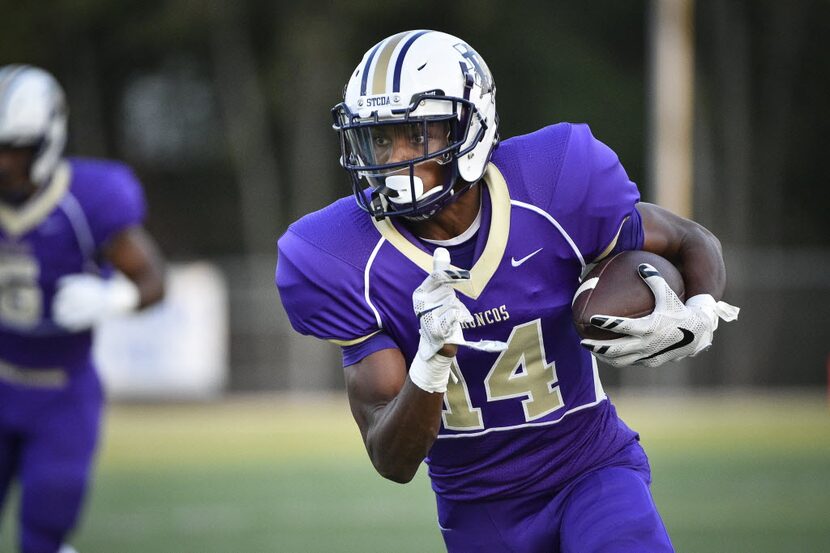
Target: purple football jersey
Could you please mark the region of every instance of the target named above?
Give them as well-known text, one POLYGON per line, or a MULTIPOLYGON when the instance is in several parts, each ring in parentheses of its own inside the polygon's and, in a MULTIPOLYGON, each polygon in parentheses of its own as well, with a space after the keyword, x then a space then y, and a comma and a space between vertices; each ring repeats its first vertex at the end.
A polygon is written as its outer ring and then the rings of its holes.
MULTIPOLYGON (((449 381, 440 433, 426 459, 435 492, 445 498, 462 501, 511 496, 556 489, 584 471, 613 463, 614 456, 637 438, 618 418, 602 387, 594 358, 581 345, 571 321, 571 301, 585 266, 613 249, 640 249, 643 232, 621 233, 625 220, 639 218, 635 206, 640 196, 613 152, 592 136, 587 126, 562 123, 500 143, 484 176, 482 225, 477 234, 470 281, 453 286, 475 320, 463 328, 466 340, 503 340, 509 347, 499 355, 461 347, 452 365, 459 382, 449 381)), ((298 221, 280 238, 276 281, 289 319, 297 331, 331 341, 363 355, 384 347, 399 347, 409 365, 418 349, 418 321, 413 312, 411 295, 432 269, 432 248, 389 219, 378 222, 359 209, 351 199, 343 199, 298 221)), ((349 353, 344 361, 351 364, 358 359, 349 353)))
POLYGON ((102 264, 100 256, 102 246, 119 231, 139 223, 144 219, 145 205, 141 187, 131 170, 121 163, 99 160, 70 158, 60 165, 51 182, 18 209, 0 203, 0 362, 27 368, 70 368, 84 365, 90 356, 91 332, 69 333, 51 320, 51 306, 58 279, 68 274, 85 272, 108 273, 112 269, 102 264))

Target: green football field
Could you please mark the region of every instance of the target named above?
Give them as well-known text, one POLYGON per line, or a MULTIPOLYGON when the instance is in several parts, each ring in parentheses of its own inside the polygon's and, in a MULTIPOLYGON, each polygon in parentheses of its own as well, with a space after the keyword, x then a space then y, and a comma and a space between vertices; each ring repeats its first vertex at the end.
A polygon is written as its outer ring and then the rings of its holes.
MULTIPOLYGON (((73 541, 80 553, 430 552, 442 550, 432 495, 423 469, 414 482, 404 486, 385 481, 373 472, 344 399, 337 396, 277 396, 238 397, 217 403, 111 406, 94 486, 82 528, 73 541)), ((639 432, 653 464, 653 492, 678 552, 830 552, 830 411, 823 393, 781 395, 743 393, 686 397, 613 395, 622 417, 639 432)), ((0 536, 0 552, 13 552, 14 531, 7 515, 0 536)))

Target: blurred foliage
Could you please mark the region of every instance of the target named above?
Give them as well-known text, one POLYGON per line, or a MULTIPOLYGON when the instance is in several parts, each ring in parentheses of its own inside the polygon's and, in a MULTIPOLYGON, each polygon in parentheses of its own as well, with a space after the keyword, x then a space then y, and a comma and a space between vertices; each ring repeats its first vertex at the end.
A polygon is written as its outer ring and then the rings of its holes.
MULTIPOLYGON (((346 79, 366 49, 385 36, 408 28, 437 28, 465 38, 486 59, 497 80, 502 137, 523 133, 560 120, 589 122, 597 136, 614 148, 648 200, 650 184, 646 179, 648 2, 601 0, 574 2, 539 0, 505 3, 494 0, 310 2, 153 0, 55 0, 35 3, 7 2, 0 23, 0 61, 36 63, 55 73, 67 90, 72 110, 70 153, 122 158, 134 166, 144 182, 152 208, 148 225, 172 258, 234 254, 245 248, 239 166, 228 143, 227 107, 220 84, 217 57, 233 39, 243 43, 239 51, 254 70, 254 88, 264 100, 276 188, 272 241, 295 217, 350 192, 337 164, 338 145, 330 126, 329 108, 339 100, 346 79), (197 135, 199 144, 160 160, 129 144, 138 135, 177 133, 181 141, 197 135), (151 119, 124 99, 135 98, 137 82, 157 92, 166 107, 151 119), (203 89, 204 108, 191 116, 172 117, 188 107, 187 86, 157 87, 165 80, 203 89)), ((830 97, 826 50, 820 46, 830 19, 830 4, 821 0, 781 3, 774 0, 721 0, 696 3, 699 153, 704 221, 728 243, 828 245, 830 234, 824 230, 823 211, 830 201, 827 166, 819 163, 830 123, 826 98, 830 97)))

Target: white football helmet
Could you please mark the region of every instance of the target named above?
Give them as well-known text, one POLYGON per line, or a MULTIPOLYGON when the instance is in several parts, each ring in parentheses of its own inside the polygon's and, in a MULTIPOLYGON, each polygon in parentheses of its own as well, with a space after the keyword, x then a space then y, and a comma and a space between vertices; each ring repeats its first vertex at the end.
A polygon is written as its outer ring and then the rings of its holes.
POLYGON ((30 180, 38 186, 48 182, 61 158, 66 141, 67 131, 67 111, 64 93, 56 79, 50 74, 42 69, 26 65, 7 65, 0 68, 0 145, 15 147, 35 147, 35 152, 30 171, 30 180))
POLYGON ((355 196, 360 207, 379 219, 390 216, 401 216, 413 219, 426 219, 467 190, 481 178, 498 140, 494 80, 484 60, 463 40, 442 32, 423 30, 401 32, 385 39, 367 51, 345 87, 344 101, 333 108, 334 128, 339 131, 341 142, 341 163, 351 176, 355 196), (424 192, 422 180, 415 175, 415 165, 431 160, 446 167, 444 184, 424 192), (392 141, 404 137, 412 148, 411 155, 403 157, 392 152, 392 141), (371 189, 363 191, 362 178, 366 179, 371 189), (455 186, 460 178, 462 186, 455 186))

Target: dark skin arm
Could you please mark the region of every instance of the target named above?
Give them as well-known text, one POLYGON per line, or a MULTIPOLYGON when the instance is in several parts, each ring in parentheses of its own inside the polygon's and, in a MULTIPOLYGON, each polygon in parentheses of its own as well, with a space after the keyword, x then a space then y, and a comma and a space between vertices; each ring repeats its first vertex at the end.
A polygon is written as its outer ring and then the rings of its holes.
MULTIPOLYGON (((444 394, 424 392, 410 380, 403 356, 399 349, 385 349, 373 353, 356 364, 345 368, 345 380, 352 413, 359 427, 369 456, 377 471, 386 478, 402 484, 411 481, 437 436, 440 426, 444 394)), ((454 351, 441 351, 454 356, 454 351)))
POLYGON ((679 268, 684 279, 687 298, 704 293, 712 295, 716 301, 721 299, 726 285, 726 274, 720 242, 712 233, 698 223, 678 216, 656 205, 647 203, 638 203, 636 207, 642 218, 645 239, 642 249, 662 256, 671 261, 679 268))
POLYGON ((144 308, 161 300, 164 295, 164 264, 158 248, 151 236, 142 227, 136 226, 125 229, 114 236, 105 246, 103 250, 103 256, 136 285, 140 294, 139 308, 144 308))

